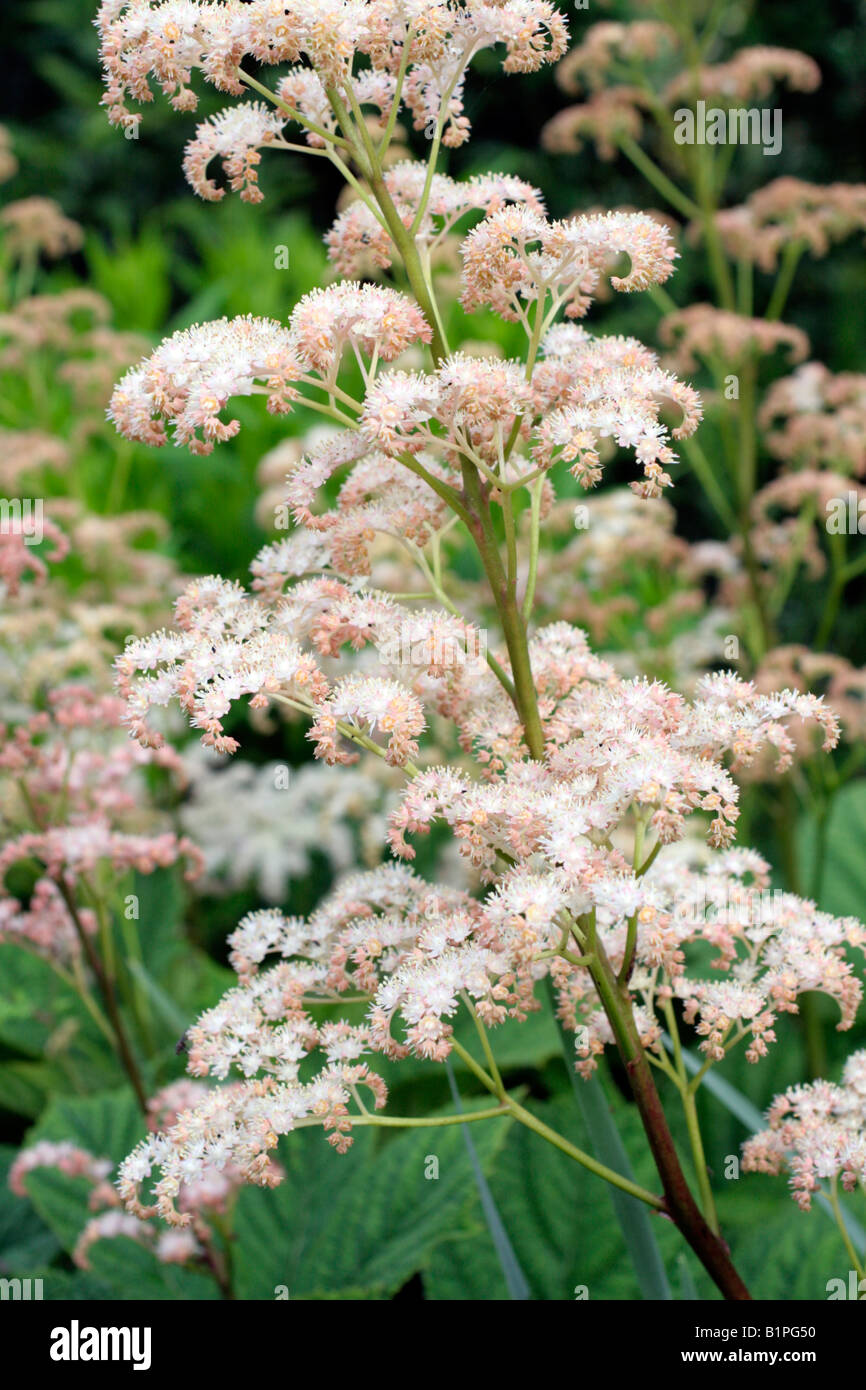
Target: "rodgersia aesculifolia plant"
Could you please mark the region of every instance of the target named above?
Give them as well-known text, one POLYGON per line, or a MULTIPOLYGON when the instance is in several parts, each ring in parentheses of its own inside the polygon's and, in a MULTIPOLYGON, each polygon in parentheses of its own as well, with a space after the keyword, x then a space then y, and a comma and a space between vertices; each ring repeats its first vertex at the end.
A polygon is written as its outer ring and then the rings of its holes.
MULTIPOLYGON (((207 746, 234 755, 239 744, 224 724, 237 702, 307 720, 316 758, 336 766, 373 754, 404 779, 388 824, 389 860, 343 878, 306 920, 270 908, 245 916, 229 940, 237 983, 189 1028, 184 1045, 197 1087, 121 1165, 118 1188, 131 1217, 189 1226, 197 1188, 217 1171, 260 1185, 281 1180, 271 1155, 281 1135, 315 1125, 342 1152, 360 1125, 474 1124, 506 1114, 675 1224, 727 1298, 748 1298, 716 1217, 695 1098, 707 1071, 739 1047, 755 1063, 775 1044, 775 1020, 808 991, 829 994, 849 1028, 863 992, 854 967, 866 938, 858 921, 834 917, 792 892, 770 893, 770 865, 736 840, 740 770, 785 771, 817 728, 825 754, 840 740, 837 716, 807 685, 747 681, 729 671, 693 672, 685 693, 597 654, 556 603, 569 586, 543 546, 546 520, 596 484, 617 448, 635 460, 627 514, 645 512, 663 556, 671 530, 659 517, 683 444, 697 473, 706 459, 693 438, 703 414, 700 393, 636 338, 592 333, 581 323, 600 294, 666 294, 678 257, 672 226, 656 213, 611 211, 551 220, 539 189, 502 172, 455 180, 439 169, 441 151, 471 137, 462 95, 476 54, 495 48, 507 74, 529 73, 566 55, 567 19, 546 0, 103 0, 98 18, 110 121, 137 137, 141 106, 161 92, 179 112, 194 111, 202 79, 231 99, 224 111, 202 123, 185 150, 184 173, 201 198, 261 201, 277 152, 330 161, 350 191, 326 240, 339 279, 301 298, 285 320, 248 316, 193 326, 172 336, 116 384, 109 415, 127 439, 207 454, 239 432, 231 399, 261 395, 268 411, 288 417, 301 404, 330 427, 292 467, 284 496, 295 525, 254 559, 250 590, 214 575, 189 584, 176 604, 174 628, 130 641, 116 665, 129 730, 146 749, 162 747, 166 706, 178 705, 207 746), (619 1052, 659 1178, 651 1191, 546 1127, 505 1085, 496 1059, 497 1025, 536 1011, 546 989, 574 1043, 574 1066, 587 1076, 607 1048, 619 1052), (427 1119, 391 1114, 376 1058, 446 1061, 453 1052, 491 1098, 482 1108, 427 1119), (522 351, 506 360, 476 341, 455 352, 447 341, 455 270, 464 312, 491 311, 521 333, 522 351), (472 873, 465 886, 426 880, 411 868, 418 838, 444 825, 472 873), (697 1187, 687 1180, 654 1079, 665 1074, 683 1105, 697 1187), (696 1076, 684 1064, 677 1019, 696 1028, 703 1059, 696 1076), (402 120, 427 138, 425 159, 407 159, 396 132, 402 120), (480 582, 467 586, 452 561, 459 547, 472 549, 480 582), (464 1012, 477 1030, 474 1053, 454 1031, 464 1012)), ((741 355, 754 394, 754 354, 785 345, 803 356, 797 331, 753 318, 750 296, 731 302, 727 248, 747 263, 774 264, 787 219, 803 203, 789 190, 713 222, 715 186, 698 170, 694 235, 707 234, 724 302, 672 312, 665 336, 685 363, 741 355)), ((750 1144, 749 1165, 777 1171, 790 1160, 803 1199, 825 1179, 848 1188, 864 1183, 862 1067, 852 1058, 842 1087, 797 1092, 773 1107, 770 1132, 750 1144)), ((589 74, 592 102, 560 119, 551 144, 589 132, 655 171, 638 144, 647 91, 611 96, 600 75, 620 60, 630 70, 676 38, 675 28, 613 25, 565 61, 571 82, 589 74)), ((691 577, 715 568, 767 628, 766 548, 754 544, 754 477, 736 502, 726 554, 693 565, 691 577)), ((720 90, 759 91, 778 76, 808 89, 810 63, 744 51, 720 90)), ((829 238, 858 211, 840 195, 822 224, 829 238)), ((702 468, 712 498, 725 504, 725 485, 702 468)), ((783 418, 790 404, 780 391, 770 412, 783 418)), ((785 450, 803 441, 792 425, 785 450)))

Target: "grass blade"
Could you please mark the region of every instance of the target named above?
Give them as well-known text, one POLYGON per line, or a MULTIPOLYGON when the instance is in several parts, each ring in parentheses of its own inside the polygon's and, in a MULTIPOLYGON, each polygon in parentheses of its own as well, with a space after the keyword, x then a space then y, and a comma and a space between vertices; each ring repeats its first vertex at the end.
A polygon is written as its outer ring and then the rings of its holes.
MULTIPOLYGON (((486 1223, 512 1300, 528 1300, 530 1296, 529 1284, 517 1258, 483 1171, 468 1125, 463 1125, 462 1129, 486 1223)), ((445 1064, 450 1089, 456 1109, 462 1114, 463 1108, 452 1065, 449 1059, 445 1064)))
MULTIPOLYGON (((664 1264, 646 1208, 641 1202, 616 1188, 607 1186, 628 1248, 643 1296, 646 1300, 667 1301, 673 1299, 664 1264)), ((596 1078, 579 1079, 571 1068, 574 1095, 583 1118, 595 1157, 624 1176, 634 1178, 628 1156, 610 1112, 604 1089, 596 1078)))
MULTIPOLYGON (((641 1202, 608 1184, 608 1189, 635 1271, 644 1300, 671 1301, 673 1297, 659 1247, 647 1211, 641 1202)), ((576 1076, 573 1061, 573 1049, 568 1035, 557 1018, 564 1059, 574 1095, 588 1132, 591 1148, 596 1158, 625 1177, 634 1178, 629 1159, 611 1114, 603 1087, 594 1077, 584 1081, 576 1076)))

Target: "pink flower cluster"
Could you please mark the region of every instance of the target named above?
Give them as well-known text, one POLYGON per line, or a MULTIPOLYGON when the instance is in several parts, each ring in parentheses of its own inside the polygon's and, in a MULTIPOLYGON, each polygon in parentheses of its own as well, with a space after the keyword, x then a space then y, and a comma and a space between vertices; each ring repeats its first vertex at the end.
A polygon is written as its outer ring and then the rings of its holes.
POLYGON ((604 269, 624 253, 631 260, 628 275, 612 277, 611 282, 616 290, 630 292, 665 282, 673 272, 676 255, 668 229, 647 214, 612 212, 551 222, 529 207, 516 204, 486 217, 467 237, 462 248, 464 283, 463 304, 468 311, 487 305, 509 320, 519 317, 520 304, 544 299, 549 290, 557 307, 563 304, 569 317, 585 315, 604 269))
POLYGON ((808 1085, 793 1086, 775 1099, 766 1114, 768 1128, 749 1139, 744 1146, 743 1166, 748 1171, 778 1174, 787 1170, 794 1199, 803 1210, 809 1210, 814 1196, 829 1182, 841 1181, 843 1189, 850 1191, 866 1184, 866 1051, 861 1050, 850 1055, 845 1064, 840 1085, 821 1080, 808 1085))
MULTIPOLYGON (((491 173, 456 181, 443 173, 435 173, 430 181, 426 204, 422 205, 427 179, 427 168, 422 162, 405 160, 393 166, 384 176, 385 186, 404 225, 413 228, 416 242, 430 257, 442 247, 458 223, 470 212, 481 211, 490 218, 508 204, 523 205, 531 213, 543 215, 544 207, 540 192, 526 181, 511 175, 491 173)), ((352 202, 339 214, 326 238, 330 256, 341 275, 358 276, 368 264, 379 269, 390 268, 394 252, 390 231, 374 214, 369 204, 359 199, 352 202)))
MULTIPOLYGON (((103 0, 97 17, 106 87, 103 100, 113 124, 135 129, 141 119, 126 103, 153 101, 152 78, 177 111, 195 111, 198 101, 190 83, 196 69, 219 90, 235 95, 244 93, 242 61, 248 56, 264 66, 298 62, 303 56, 322 88, 345 96, 356 54, 368 58, 379 85, 371 78, 358 97, 377 106, 383 102, 382 87, 403 65, 408 76, 403 99, 421 129, 432 119, 450 125, 449 144, 461 143, 468 133, 468 122, 462 114, 460 91, 466 68, 478 51, 505 44, 505 72, 530 72, 563 56, 568 38, 565 17, 547 0, 398 0, 331 0, 325 7, 317 0, 160 0, 103 0)), ((297 83, 283 92, 283 100, 300 112, 310 108, 309 92, 297 83)))
MULTIPOLYGON (((489 1027, 536 1010, 535 984, 550 972, 564 1022, 577 1030, 577 1066, 586 1074, 612 1036, 588 969, 556 948, 589 913, 615 969, 623 963, 632 921, 637 927, 629 984, 644 1045, 658 1051, 662 1043, 656 1008, 674 995, 682 998, 712 1061, 746 1038, 748 1059, 755 1062, 774 1039, 773 1022, 779 1012, 796 1012, 799 993, 821 988, 840 1002, 842 1029, 850 1026, 862 989, 843 950, 866 945, 866 932, 853 920, 838 920, 791 895, 767 896, 768 866, 756 853, 733 849, 716 856, 661 857, 640 875, 613 844, 586 788, 589 781, 537 781, 527 765, 521 778, 476 789, 449 770, 421 775, 396 823, 423 830, 437 813, 448 817, 467 853, 488 861, 498 852, 505 866, 494 890, 481 903, 460 890, 430 885, 399 864, 344 878, 307 921, 270 909, 248 915, 229 940, 238 984, 188 1032, 189 1067, 194 1076, 243 1080, 211 1090, 134 1151, 121 1167, 119 1190, 130 1211, 184 1225, 189 1185, 195 1190, 202 1172, 227 1165, 248 1181, 269 1185, 276 1179, 268 1156, 282 1133, 319 1124, 339 1150, 347 1148, 362 1089, 370 1091, 377 1109, 385 1103, 385 1086, 364 1058, 374 1052, 395 1060, 412 1053, 441 1062, 451 1051, 454 1016, 466 1005, 489 1027), (316 1005, 338 1005, 342 995, 368 1000, 367 1020, 321 1022, 309 1011, 316 1005), (689 973, 689 946, 707 942, 717 953, 710 979, 689 973), (307 1059, 316 1059, 320 1068, 311 1078, 307 1059), (156 1177, 149 1202, 141 1190, 156 1177)), ((674 795, 646 784, 629 796, 633 814, 674 795)))
POLYGON ((98 1158, 89 1152, 67 1141, 59 1142, 41 1140, 19 1151, 9 1170, 8 1185, 18 1197, 27 1197, 26 1178, 29 1173, 40 1168, 51 1167, 69 1176, 86 1178, 96 1185, 101 1184, 112 1171, 111 1160, 98 1158))
POLYGON ((29 575, 31 584, 42 584, 48 577, 47 562, 57 563, 65 558, 69 550, 68 540, 60 528, 50 519, 43 516, 39 523, 41 535, 35 536, 27 521, 13 515, 4 524, 0 532, 0 581, 7 595, 14 597, 20 592, 24 576, 29 575), (51 543, 51 549, 40 555, 37 551, 37 541, 40 546, 46 540, 51 543))
POLYGON ((652 113, 667 137, 670 131, 670 112, 701 97, 726 109, 752 99, 766 99, 775 87, 783 84, 794 91, 813 91, 820 85, 821 73, 817 64, 804 52, 759 44, 741 49, 727 62, 686 67, 680 59, 676 74, 669 78, 671 55, 680 57, 681 35, 673 25, 651 21, 603 22, 592 25, 573 49, 557 64, 557 83, 569 94, 587 93, 587 99, 558 113, 545 127, 541 138, 548 149, 578 151, 583 137, 593 136, 600 158, 613 160, 624 138, 640 139, 645 113, 652 113))
MULTIPOLYGON (((781 252, 787 246, 801 246, 817 257, 825 256, 833 243, 843 240, 857 230, 866 230, 866 184, 844 184, 815 185, 790 177, 782 177, 764 185, 739 206, 721 211, 716 215, 716 225, 726 251, 731 257, 749 260, 768 273, 777 269, 781 252)), ((696 225, 692 235, 701 234, 696 225)))
POLYGON ((766 446, 775 457, 794 467, 821 465, 837 472, 862 478, 866 473, 866 375, 858 373, 832 373, 821 363, 814 361, 801 365, 791 376, 775 381, 766 394, 759 413, 759 422, 766 431, 766 446))
POLYGON ((213 577, 191 584, 178 601, 176 615, 181 630, 131 640, 117 662, 119 688, 126 701, 126 721, 135 737, 147 747, 163 748, 162 735, 149 723, 154 710, 177 698, 194 726, 204 731, 203 742, 223 752, 236 752, 238 742, 225 734, 222 722, 235 700, 250 694, 252 708, 264 708, 272 699, 289 701, 313 716, 309 736, 316 746, 316 755, 329 762, 354 760, 340 742, 354 731, 387 736, 386 759, 401 765, 418 753, 417 739, 426 726, 422 702, 410 687, 419 670, 393 678, 390 649, 410 637, 415 656, 429 654, 420 664, 420 692, 442 710, 468 706, 479 672, 477 654, 481 645, 471 626, 435 610, 409 611, 377 591, 354 591, 330 578, 303 581, 269 606, 247 595, 238 585, 213 577), (346 643, 355 651, 368 644, 379 651, 381 674, 350 673, 330 683, 316 658, 337 655, 346 643), (311 641, 317 655, 303 649, 301 641, 311 641))
POLYGON ((157 446, 166 443, 166 421, 173 426, 175 442, 203 455, 211 452, 215 443, 232 438, 240 427, 238 420, 223 422, 219 414, 233 396, 264 394, 271 413, 286 413, 298 395, 296 384, 304 382, 314 385, 332 381, 346 346, 389 362, 414 341, 429 341, 430 331, 417 307, 406 297, 386 288, 342 284, 310 293, 298 302, 287 328, 273 320, 246 316, 198 325, 175 334, 142 364, 130 370, 115 388, 108 414, 125 437, 157 446))
POLYGON ((78 950, 77 927, 94 930, 93 913, 83 908, 74 922, 64 895, 108 860, 118 874, 133 868, 144 874, 186 859, 189 877, 200 871, 202 857, 187 838, 141 826, 136 775, 148 764, 158 764, 182 781, 182 762, 172 748, 151 752, 118 737, 126 707, 116 696, 100 696, 82 685, 66 685, 49 693, 49 708, 13 728, 0 727, 0 777, 7 785, 6 811, 10 830, 0 856, 0 885, 11 866, 29 858, 41 864, 41 872, 26 908, 0 888, 0 939, 25 942, 42 953, 63 958, 78 950))
MULTIPOLYGON (((72 1177, 86 1179, 92 1186, 88 1201, 90 1209, 96 1213, 81 1230, 72 1253, 75 1264, 84 1269, 90 1268, 90 1251, 98 1241, 120 1237, 133 1239, 151 1249, 161 1263, 184 1264, 201 1261, 210 1235, 207 1223, 210 1216, 224 1214, 243 1177, 239 1169, 224 1161, 197 1164, 195 1179, 184 1184, 181 1203, 184 1229, 157 1231, 139 1215, 121 1210, 121 1196, 110 1178, 115 1165, 71 1143, 42 1140, 20 1150, 10 1169, 8 1181, 12 1191, 21 1197, 27 1197, 26 1175, 40 1168, 50 1168, 72 1177)), ((168 1086, 148 1100, 148 1127, 156 1133, 159 1126, 182 1126, 186 1115, 209 1096, 206 1086, 184 1079, 168 1086)), ((272 1185, 282 1179, 282 1168, 271 1162, 264 1169, 263 1177, 272 1185)))
POLYGON ((679 370, 694 371, 700 357, 707 359, 717 358, 733 367, 750 353, 768 354, 779 348, 786 348, 793 362, 800 361, 808 355, 809 341, 805 333, 795 326, 741 315, 706 304, 696 303, 665 316, 660 325, 660 340, 674 347, 674 363, 679 370))

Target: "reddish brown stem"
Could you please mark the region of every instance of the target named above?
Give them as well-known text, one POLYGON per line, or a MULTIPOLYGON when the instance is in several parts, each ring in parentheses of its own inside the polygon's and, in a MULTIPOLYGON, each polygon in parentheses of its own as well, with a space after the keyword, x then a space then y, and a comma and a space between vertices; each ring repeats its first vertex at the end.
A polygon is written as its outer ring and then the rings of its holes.
POLYGON ((647 1058, 636 1027, 627 986, 619 983, 601 944, 595 936, 592 945, 593 962, 590 968, 597 991, 610 1021, 662 1184, 667 1212, 726 1298, 733 1301, 749 1300, 751 1296, 732 1262, 728 1246, 709 1226, 693 1197, 685 1177, 647 1058))

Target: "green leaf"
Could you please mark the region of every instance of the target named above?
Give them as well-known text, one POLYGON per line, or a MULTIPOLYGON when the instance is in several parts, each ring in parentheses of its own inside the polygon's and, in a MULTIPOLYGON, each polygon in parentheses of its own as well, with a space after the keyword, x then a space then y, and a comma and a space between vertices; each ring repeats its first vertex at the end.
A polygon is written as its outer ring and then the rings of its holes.
MULTIPOLYGON (((673 1297, 659 1247, 647 1208, 641 1201, 607 1183, 607 1191, 616 1213, 643 1297, 648 1300, 667 1301, 673 1297)), ((628 1156, 613 1118, 603 1087, 594 1076, 584 1081, 575 1075, 572 1066, 569 1070, 576 1101, 590 1137, 590 1146, 595 1157, 620 1175, 635 1180, 628 1156)))
POLYGON ((61 1023, 74 1020, 81 1032, 97 1037, 95 1029, 75 991, 61 979, 48 963, 13 944, 3 943, 0 947, 0 974, 3 980, 3 993, 0 999, 0 1042, 35 1059, 43 1057, 52 1038, 61 1023))
MULTIPOLYGON (((591 1299, 632 1299, 640 1295, 637 1282, 612 1209, 597 1178, 523 1126, 514 1125, 489 1178, 491 1189, 521 1266, 528 1279, 534 1300, 572 1301, 584 1285, 591 1299)), ((503 1299, 508 1293, 487 1231, 474 1238, 454 1240, 436 1250, 424 1279, 428 1299, 465 1301, 503 1299)), ((570 1096, 530 1107, 541 1120, 577 1144, 584 1142, 584 1133, 570 1096)))
POLYGON ((11 1061, 0 1063, 0 1108, 31 1119, 36 1117, 44 1107, 54 1079, 52 1069, 43 1063, 11 1061))
POLYGON ((154 1010, 164 1025, 180 1039, 188 1023, 187 1016, 181 1008, 161 987, 143 964, 134 960, 128 960, 127 965, 134 980, 140 986, 154 1010))
POLYGON ((170 247, 164 228, 152 223, 138 230, 135 238, 114 238, 111 246, 106 246, 101 238, 95 235, 89 236, 86 245, 86 257, 93 286, 111 302, 118 320, 136 331, 156 333, 164 324, 170 308, 170 282, 169 273, 170 247))
POLYGON ((236 980, 233 973, 215 962, 203 951, 190 946, 182 924, 186 901, 179 874, 173 870, 161 870, 149 875, 135 874, 134 889, 139 905, 139 920, 134 924, 141 958, 128 960, 129 970, 151 1009, 163 1040, 174 1045, 181 1034, 201 1011, 213 1005, 236 980))
POLYGON ((88 1206, 93 1185, 82 1177, 75 1178, 56 1169, 46 1167, 34 1169, 26 1176, 26 1190, 33 1207, 45 1225, 49 1228, 65 1251, 71 1255, 84 1227, 93 1214, 88 1206))
POLYGON ((824 1220, 817 1210, 802 1212, 791 1203, 789 1214, 774 1221, 757 1222, 749 1239, 738 1243, 736 1254, 737 1267, 748 1285, 753 1296, 762 1300, 778 1299, 787 1302, 798 1300, 819 1301, 827 1299, 827 1283, 830 1278, 843 1278, 847 1284, 850 1261, 839 1233, 824 1220))
MULTIPOLYGON (((558 1054, 560 1046, 556 1025, 551 1010, 545 1006, 530 1015, 522 1022, 510 1018, 491 1031, 491 1041, 499 1069, 511 1067, 540 1067, 558 1054)), ((454 1035, 471 1050, 475 1047, 477 1035, 465 1011, 461 1009, 454 1035)), ((456 1071, 460 1069, 460 1059, 455 1056, 453 1060, 456 1071)))
MULTIPOLYGON (((472 1168, 472 1173, 484 1217, 511 1300, 525 1300, 529 1298, 529 1285, 517 1258, 486 1178, 472 1138, 470 1126, 464 1126, 463 1135, 472 1168)), ((449 1059, 445 1065, 455 1110, 462 1112, 463 1108, 452 1065, 449 1059)))
POLYGON ((818 885, 817 897, 822 909, 840 916, 854 916, 861 920, 866 919, 866 857, 863 853, 863 846, 866 841, 866 780, 857 780, 842 788, 834 797, 829 817, 823 847, 819 842, 814 818, 804 818, 798 827, 798 837, 804 892, 811 894, 818 885), (815 857, 817 851, 823 850, 820 873, 816 874, 815 857))
MULTIPOLYGON (((247 1299, 274 1298, 277 1287, 286 1286, 290 1298, 387 1298, 426 1264, 435 1245, 452 1234, 463 1210, 474 1199, 471 1168, 459 1125, 411 1130, 382 1142, 367 1129, 357 1129, 354 1145, 344 1156, 336 1153, 317 1131, 303 1131, 288 1137, 279 1156, 286 1169, 286 1180, 275 1190, 247 1189, 240 1194, 235 1217, 236 1296, 247 1299), (430 1176, 434 1170, 432 1159, 438 1160, 438 1176, 430 1176)), ((473 1135, 482 1164, 488 1165, 505 1138, 508 1122, 500 1118, 475 1125, 473 1135)))
POLYGON ((144 1121, 131 1090, 120 1090, 84 1098, 58 1098, 52 1102, 28 1136, 29 1143, 44 1138, 57 1142, 68 1141, 88 1150, 97 1157, 107 1157, 117 1164, 133 1149, 146 1132, 144 1121))
MULTIPOLYGON (((207 1276, 174 1265, 162 1264, 150 1248, 128 1237, 120 1236, 98 1240, 88 1250, 89 1274, 108 1292, 92 1296, 122 1299, 186 1299, 201 1300, 219 1297, 219 1290, 214 1280, 207 1276)), ((73 1254, 78 1239, 93 1214, 89 1206, 92 1185, 82 1178, 73 1178, 54 1169, 33 1170, 27 1177, 27 1190, 36 1211, 69 1255, 73 1254)))
MULTIPOLYGON (((598 1160, 622 1176, 634 1180, 629 1158, 613 1119, 604 1089, 596 1077, 580 1080, 574 1070, 573 1042, 558 1019, 557 1025, 563 1058, 576 1103, 589 1136, 591 1151, 598 1160)), ((632 1260, 643 1297, 650 1300, 667 1301, 673 1298, 655 1234, 645 1207, 641 1202, 608 1184, 608 1192, 632 1260)))
MULTIPOLYGON (((133 1096, 127 1090, 83 1098, 56 1098, 48 1107, 28 1136, 28 1143, 44 1140, 74 1143, 99 1158, 107 1158, 116 1166, 145 1134, 145 1126, 133 1096)), ((73 1178, 54 1169, 46 1167, 32 1170, 26 1177, 26 1189, 34 1208, 67 1252, 71 1253, 84 1226, 92 1214, 88 1204, 93 1185, 84 1178, 73 1178)))
MULTIPOLYGON (((152 1250, 125 1236, 97 1241, 87 1255, 93 1272, 89 1284, 81 1287, 92 1291, 51 1294, 55 1297, 138 1299, 208 1299, 220 1296, 214 1280, 178 1266, 160 1264, 152 1250)), ((31 1134, 31 1139, 67 1140, 117 1164, 144 1134, 144 1126, 133 1097, 124 1091, 83 1099, 61 1099, 53 1102, 31 1134)), ((26 1176, 26 1189, 34 1211, 70 1257, 82 1232, 93 1215, 89 1202, 93 1187, 87 1179, 71 1177, 52 1167, 34 1169, 26 1176)))
POLYGON ((88 1258, 94 1278, 111 1290, 110 1297, 125 1300, 171 1300, 204 1301, 220 1298, 220 1292, 215 1280, 206 1275, 172 1264, 161 1263, 150 1249, 129 1237, 119 1236, 99 1241, 89 1249, 88 1258))
POLYGON ((0 1004, 0 1044, 22 1056, 9 1059, 9 1069, 0 1074, 0 1107, 34 1118, 41 1110, 48 1094, 74 1089, 100 1092, 118 1082, 119 1064, 73 988, 58 976, 46 961, 33 956, 16 945, 4 943, 0 945, 0 976, 4 982, 0 1004))

